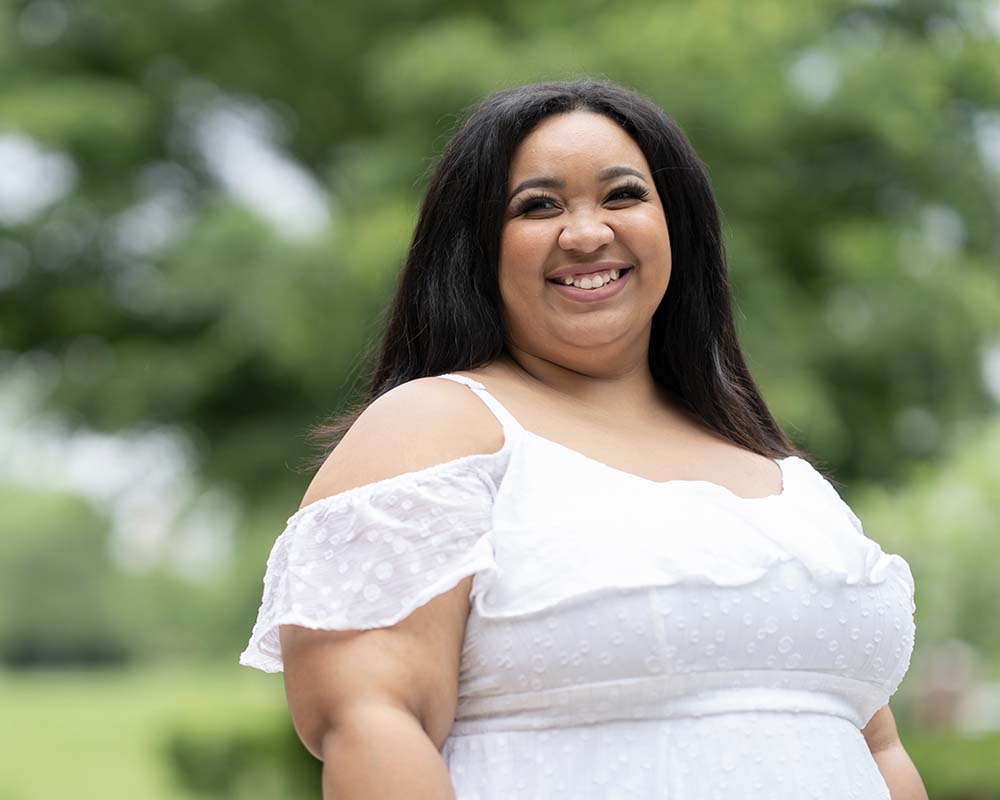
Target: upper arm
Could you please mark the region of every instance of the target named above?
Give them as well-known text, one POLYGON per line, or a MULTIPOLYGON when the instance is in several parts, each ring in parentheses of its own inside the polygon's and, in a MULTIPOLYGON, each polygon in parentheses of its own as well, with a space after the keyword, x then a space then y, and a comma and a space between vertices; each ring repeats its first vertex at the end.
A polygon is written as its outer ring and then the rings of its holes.
POLYGON ((893 715, 888 704, 881 708, 875 713, 862 730, 865 739, 870 751, 874 753, 899 743, 900 741, 893 715))
MULTIPOLYGON (((473 577, 469 575, 392 626, 354 631, 311 629, 294 625, 281 625, 279 631, 287 702, 299 737, 316 758, 321 758, 323 737, 347 716, 368 703, 390 703, 414 713, 439 750, 452 727, 457 701, 459 662, 469 610, 469 598, 473 577)), ((342 491, 479 452, 495 452, 503 432, 490 413, 466 387, 451 380, 417 379, 387 392, 365 410, 318 471, 304 496, 303 506, 342 491)))

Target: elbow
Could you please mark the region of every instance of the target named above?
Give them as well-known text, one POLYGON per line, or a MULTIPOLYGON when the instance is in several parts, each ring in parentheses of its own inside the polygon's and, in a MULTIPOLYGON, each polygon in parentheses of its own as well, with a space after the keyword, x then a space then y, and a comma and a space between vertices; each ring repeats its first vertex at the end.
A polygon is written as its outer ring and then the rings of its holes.
POLYGON ((308 751, 318 759, 325 762, 334 751, 345 746, 353 747, 379 736, 379 732, 388 730, 432 740, 439 751, 438 739, 446 739, 451 726, 442 733, 433 727, 429 730, 424 717, 405 705, 382 699, 353 704, 330 715, 316 715, 308 722, 296 727, 300 739, 308 751))
POLYGON ((454 694, 446 697, 440 697, 429 703, 419 716, 421 726, 438 751, 441 751, 452 730, 457 710, 457 698, 454 694))
POLYGON ((369 709, 372 704, 353 704, 349 706, 338 706, 334 712, 321 704, 317 703, 307 707, 299 704, 292 716, 294 726, 297 736, 307 751, 320 761, 325 761, 333 742, 355 735, 366 728, 366 719, 370 719, 369 709))
POLYGON ((300 741, 308 752, 318 760, 323 761, 326 740, 333 730, 333 726, 317 715, 306 719, 300 716, 293 717, 293 726, 300 741))

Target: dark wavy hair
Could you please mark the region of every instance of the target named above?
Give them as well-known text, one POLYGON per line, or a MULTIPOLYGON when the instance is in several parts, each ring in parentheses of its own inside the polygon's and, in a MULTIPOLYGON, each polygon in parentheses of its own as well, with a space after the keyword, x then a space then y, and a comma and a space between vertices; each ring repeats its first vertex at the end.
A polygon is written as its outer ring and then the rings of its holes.
POLYGON ((584 79, 523 85, 496 92, 480 102, 449 141, 430 179, 362 402, 312 430, 307 438, 324 449, 320 462, 372 401, 393 388, 414 379, 487 365, 503 353, 505 342, 498 278, 499 249, 510 161, 518 144, 546 117, 580 109, 609 117, 630 135, 646 157, 669 224, 672 270, 668 288, 652 320, 648 359, 652 376, 677 402, 726 439, 769 458, 803 454, 778 427, 745 364, 735 332, 719 212, 705 167, 677 123, 648 98, 607 80, 584 79))

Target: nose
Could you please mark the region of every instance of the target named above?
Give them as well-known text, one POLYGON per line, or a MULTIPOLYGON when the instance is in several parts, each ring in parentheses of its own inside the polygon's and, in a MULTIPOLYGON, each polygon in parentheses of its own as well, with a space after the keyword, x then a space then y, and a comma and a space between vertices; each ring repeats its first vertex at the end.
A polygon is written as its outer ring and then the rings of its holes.
POLYGON ((612 242, 615 237, 613 229, 596 215, 579 213, 571 216, 569 220, 558 236, 558 243, 562 249, 588 253, 596 250, 612 242))

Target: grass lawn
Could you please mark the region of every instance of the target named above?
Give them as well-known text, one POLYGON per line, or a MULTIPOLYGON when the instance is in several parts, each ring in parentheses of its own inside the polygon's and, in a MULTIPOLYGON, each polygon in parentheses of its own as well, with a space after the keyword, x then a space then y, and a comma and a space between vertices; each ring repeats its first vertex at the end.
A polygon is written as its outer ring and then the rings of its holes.
POLYGON ((192 800, 192 796, 175 786, 162 752, 164 737, 180 722, 193 719, 222 726, 245 715, 280 711, 286 707, 282 678, 233 664, 149 667, 126 670, 44 670, 25 672, 0 671, 0 800, 52 800, 58 798, 109 800, 192 800))

